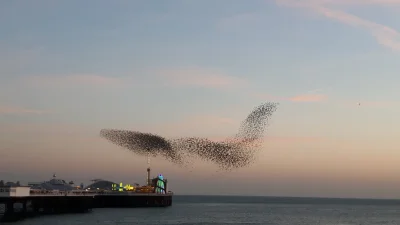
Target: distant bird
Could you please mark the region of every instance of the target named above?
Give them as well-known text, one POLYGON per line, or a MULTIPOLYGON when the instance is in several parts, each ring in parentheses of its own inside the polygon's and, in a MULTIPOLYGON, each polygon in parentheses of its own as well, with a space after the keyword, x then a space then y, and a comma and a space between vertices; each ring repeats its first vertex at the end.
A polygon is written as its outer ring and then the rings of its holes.
POLYGON ((362 103, 358 103, 359 107, 361 104, 362 103))

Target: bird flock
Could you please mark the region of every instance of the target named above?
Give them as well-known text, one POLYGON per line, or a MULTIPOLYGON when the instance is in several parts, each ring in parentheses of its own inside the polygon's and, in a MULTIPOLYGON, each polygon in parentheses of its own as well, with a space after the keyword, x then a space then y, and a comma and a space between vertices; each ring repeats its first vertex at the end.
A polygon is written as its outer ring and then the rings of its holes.
POLYGON ((255 107, 241 124, 238 132, 233 138, 229 138, 223 141, 219 142, 212 141, 206 138, 192 137, 185 137, 173 139, 168 139, 155 134, 127 130, 103 129, 100 132, 100 136, 106 139, 114 144, 127 149, 138 155, 149 156, 161 156, 173 163, 181 165, 188 164, 195 158, 215 163, 222 169, 226 170, 248 166, 255 160, 255 154, 261 145, 268 122, 270 118, 277 109, 278 103, 267 102, 255 107))

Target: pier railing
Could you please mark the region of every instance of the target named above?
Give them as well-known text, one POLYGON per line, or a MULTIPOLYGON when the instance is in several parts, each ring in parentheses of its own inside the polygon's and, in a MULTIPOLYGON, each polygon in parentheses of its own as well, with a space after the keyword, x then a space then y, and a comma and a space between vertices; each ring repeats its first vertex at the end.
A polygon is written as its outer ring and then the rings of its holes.
POLYGON ((157 196, 164 196, 173 195, 173 193, 172 192, 164 194, 160 193, 154 193, 138 192, 134 192, 126 191, 120 192, 116 191, 112 192, 104 191, 106 192, 97 192, 96 195, 137 195, 152 196, 156 195, 157 196))
POLYGON ((85 196, 108 195, 120 195, 151 196, 170 196, 174 194, 172 192, 164 193, 166 194, 160 193, 146 192, 124 191, 118 191, 96 190, 62 190, 64 191, 58 190, 33 190, 28 187, 0 187, 0 197, 16 197, 39 196, 85 196))
POLYGON ((167 196, 172 195, 174 194, 171 192, 165 194, 157 193, 147 193, 135 192, 125 191, 121 192, 117 191, 31 191, 29 196, 86 196, 107 195, 126 195, 147 196, 152 196, 156 195, 157 196, 163 195, 167 196))
POLYGON ((30 194, 30 196, 93 196, 97 194, 94 192, 82 191, 76 192, 78 191, 39 191, 31 191, 30 194))

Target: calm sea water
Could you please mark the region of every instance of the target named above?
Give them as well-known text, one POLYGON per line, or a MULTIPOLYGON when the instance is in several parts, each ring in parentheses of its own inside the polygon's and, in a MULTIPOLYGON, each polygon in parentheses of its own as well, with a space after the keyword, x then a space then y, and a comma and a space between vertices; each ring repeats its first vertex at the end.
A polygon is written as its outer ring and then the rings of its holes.
POLYGON ((155 224, 176 225, 239 224, 285 225, 392 225, 400 225, 400 201, 388 200, 368 200, 334 199, 292 198, 256 197, 200 196, 174 196, 173 206, 168 208, 109 209, 94 209, 92 213, 80 214, 47 216, 25 220, 14 224, 23 225, 93 225, 97 224, 114 225, 131 224, 146 225, 155 224))

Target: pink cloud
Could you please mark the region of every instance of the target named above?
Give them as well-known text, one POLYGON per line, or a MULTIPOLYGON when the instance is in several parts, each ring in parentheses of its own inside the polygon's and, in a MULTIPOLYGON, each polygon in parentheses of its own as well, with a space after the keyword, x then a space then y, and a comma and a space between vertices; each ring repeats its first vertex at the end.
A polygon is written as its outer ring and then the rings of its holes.
POLYGON ((30 76, 23 78, 23 82, 29 85, 40 86, 63 87, 79 86, 83 85, 85 86, 108 87, 120 87, 125 85, 129 83, 129 80, 121 78, 108 77, 92 74, 74 74, 70 75, 66 75, 44 76, 30 76))
POLYGON ((50 113, 49 111, 39 110, 23 108, 19 107, 5 106, 0 106, 0 115, 3 114, 45 114, 50 113))
POLYGON ((383 6, 388 5, 400 5, 400 0, 322 0, 320 1, 327 4, 340 5, 379 5, 383 6))
POLYGON ((312 0, 275 0, 278 4, 291 7, 299 7, 308 9, 313 12, 324 16, 330 19, 335 20, 348 25, 365 29, 373 36, 374 36, 378 43, 382 45, 395 51, 400 51, 400 32, 388 26, 384 25, 361 18, 336 8, 332 8, 332 5, 337 4, 352 4, 356 5, 375 4, 385 5, 390 4, 399 4, 400 1, 394 0, 382 0, 384 1, 372 0, 365 1, 357 0, 353 0, 347 1, 341 0, 337 1, 329 0, 320 1, 312 0))
POLYGON ((186 117, 180 121, 176 122, 162 124, 158 124, 150 129, 157 130, 163 133, 168 133, 168 135, 192 135, 200 133, 209 133, 210 131, 215 132, 225 132, 234 129, 236 130, 239 125, 238 121, 231 118, 222 116, 214 115, 192 115, 186 117))
POLYGON ((185 122, 202 121, 202 122, 207 121, 209 121, 209 123, 224 124, 234 124, 235 122, 235 120, 231 119, 232 118, 218 116, 212 115, 193 115, 195 116, 191 116, 186 119, 185 122))
MULTIPOLYGON (((325 140, 327 139, 323 137, 305 136, 266 136, 261 139, 265 142, 279 142, 290 143, 309 142, 313 142, 311 143, 320 142, 325 140)), ((211 137, 210 140, 218 142, 227 140, 228 139, 232 137, 211 137)))
POLYGON ((265 137, 266 142, 267 141, 280 142, 292 143, 293 142, 318 142, 326 140, 327 139, 322 137, 304 136, 269 136, 265 137))
POLYGON ((208 137, 209 135, 222 134, 227 134, 228 136, 236 133, 240 125, 240 123, 243 118, 237 119, 227 116, 216 113, 217 114, 191 114, 184 116, 180 119, 176 121, 167 121, 163 123, 147 124, 134 124, 123 126, 118 129, 128 129, 139 130, 145 132, 155 133, 171 138, 186 136, 193 136, 208 137))
MULTIPOLYGON (((160 71, 155 72, 160 75, 156 78, 160 80, 161 84, 173 86, 197 87, 218 88, 230 88, 243 87, 248 84, 246 81, 240 78, 229 76, 220 72, 202 69, 198 69, 184 69, 160 71)), ((45 75, 35 76, 28 76, 21 79, 22 83, 29 86, 41 87, 45 86, 58 88, 69 87, 115 87, 120 88, 138 84, 130 77, 110 77, 93 74, 72 74, 70 75, 59 75, 49 76, 45 75)))
POLYGON ((352 6, 350 5, 357 6, 373 5, 384 6, 393 6, 400 5, 400 0, 274 0, 277 4, 281 5, 292 6, 297 6, 295 7, 301 6, 305 7, 320 6, 352 6))
POLYGON ((36 139, 37 142, 55 143, 61 139, 67 140, 71 139, 80 140, 93 141, 97 141, 101 139, 98 135, 99 130, 95 128, 91 127, 84 126, 77 124, 55 123, 11 123, 4 122, 0 127, 0 137, 5 136, 12 138, 20 137, 25 134, 28 140, 36 139), (41 137, 38 140, 37 137, 41 137))
POLYGON ((295 102, 320 102, 325 100, 326 98, 326 96, 325 95, 317 94, 305 94, 303 95, 299 95, 289 98, 290 101, 295 102))
POLYGON ((240 78, 229 76, 220 72, 216 71, 211 71, 202 69, 198 69, 185 69, 165 71, 160 72, 161 76, 165 79, 165 85, 180 86, 187 86, 189 87, 194 86, 212 88, 228 88, 241 87, 248 84, 246 81, 240 78))
POLYGON ((60 131, 68 131, 73 130, 71 131, 75 132, 79 130, 88 130, 88 128, 80 125, 65 123, 34 123, 30 122, 32 123, 7 123, 0 127, 2 129, 10 132, 14 132, 16 133, 21 132, 25 132, 30 133, 28 132, 47 131, 51 132, 60 131))
POLYGON ((290 97, 282 97, 270 95, 260 94, 255 94, 256 97, 266 99, 273 101, 281 101, 300 102, 321 102, 326 100, 327 98, 327 96, 322 94, 303 94, 290 97))

